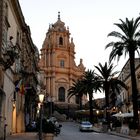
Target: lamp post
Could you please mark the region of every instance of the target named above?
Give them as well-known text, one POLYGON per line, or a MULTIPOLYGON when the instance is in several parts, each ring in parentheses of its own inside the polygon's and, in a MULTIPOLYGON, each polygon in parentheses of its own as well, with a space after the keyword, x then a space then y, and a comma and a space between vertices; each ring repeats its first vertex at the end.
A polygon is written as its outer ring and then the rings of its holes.
POLYGON ((54 98, 50 96, 48 96, 47 100, 49 104, 49 112, 50 118, 52 116, 53 112, 53 106, 54 108, 53 104, 54 98))
POLYGON ((39 94, 40 108, 40 122, 39 135, 39 140, 42 140, 42 107, 44 98, 44 94, 42 92, 39 94))
POLYGON ((97 118, 97 122, 98 124, 98 120, 99 118, 98 119, 99 111, 99 110, 96 110, 97 118))

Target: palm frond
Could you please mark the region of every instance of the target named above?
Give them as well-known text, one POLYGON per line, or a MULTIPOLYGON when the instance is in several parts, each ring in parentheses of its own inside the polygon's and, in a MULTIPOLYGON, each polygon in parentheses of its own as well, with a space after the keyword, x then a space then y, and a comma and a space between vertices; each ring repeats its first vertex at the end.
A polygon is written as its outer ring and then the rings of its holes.
POLYGON ((112 42, 108 43, 105 47, 106 50, 108 48, 115 45, 113 44, 116 42, 112 42))

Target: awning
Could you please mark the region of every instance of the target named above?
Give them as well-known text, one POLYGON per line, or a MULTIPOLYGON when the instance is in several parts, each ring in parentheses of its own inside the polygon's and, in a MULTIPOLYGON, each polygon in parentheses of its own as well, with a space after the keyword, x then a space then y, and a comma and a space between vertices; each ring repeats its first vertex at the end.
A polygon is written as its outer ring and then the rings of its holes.
POLYGON ((128 112, 124 113, 117 113, 111 116, 123 118, 127 117, 125 118, 129 117, 133 117, 133 112, 128 113, 128 112))

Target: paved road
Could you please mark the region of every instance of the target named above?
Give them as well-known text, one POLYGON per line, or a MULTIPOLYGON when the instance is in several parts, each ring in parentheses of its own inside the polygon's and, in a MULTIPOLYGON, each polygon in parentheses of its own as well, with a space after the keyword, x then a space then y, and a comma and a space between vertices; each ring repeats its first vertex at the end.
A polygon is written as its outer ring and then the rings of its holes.
POLYGON ((79 125, 72 122, 66 122, 61 124, 63 125, 62 128, 61 134, 54 138, 54 140, 129 140, 131 139, 123 138, 118 136, 106 134, 104 133, 88 132, 80 132, 78 128, 80 128, 77 126, 79 125))
MULTIPOLYGON (((63 126, 62 127, 61 134, 56 137, 55 135, 54 140, 132 140, 132 138, 125 138, 118 136, 114 135, 110 135, 105 133, 87 132, 81 132, 79 131, 79 127, 77 123, 70 122, 66 122, 62 123, 63 126)), ((19 134, 12 135, 8 137, 6 137, 6 140, 38 140, 38 136, 37 133, 17 133, 19 134)), ((139 140, 140 140, 140 139, 136 139, 139 140)))

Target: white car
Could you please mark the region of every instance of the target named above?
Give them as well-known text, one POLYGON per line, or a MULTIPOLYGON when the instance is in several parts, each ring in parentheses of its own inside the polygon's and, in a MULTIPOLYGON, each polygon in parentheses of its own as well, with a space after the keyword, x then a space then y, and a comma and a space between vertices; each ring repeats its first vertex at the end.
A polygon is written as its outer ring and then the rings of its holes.
POLYGON ((82 131, 93 131, 93 125, 88 121, 83 121, 80 123, 79 130, 82 131))

